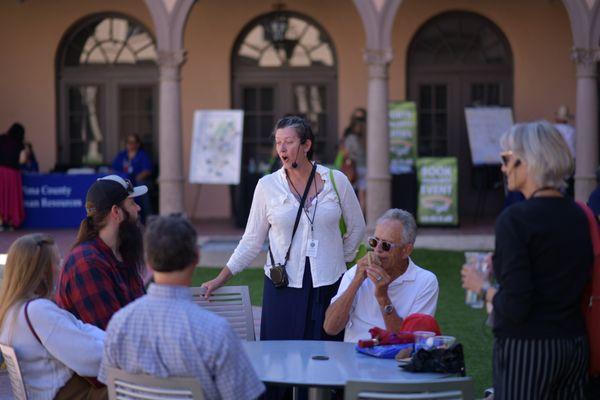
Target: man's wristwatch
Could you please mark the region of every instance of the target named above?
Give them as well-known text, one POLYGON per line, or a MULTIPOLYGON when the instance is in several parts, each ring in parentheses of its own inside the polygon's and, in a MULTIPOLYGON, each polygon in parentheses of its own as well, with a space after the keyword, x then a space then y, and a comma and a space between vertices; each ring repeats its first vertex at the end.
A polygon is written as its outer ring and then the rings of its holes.
POLYGON ((394 306, 392 304, 388 304, 382 308, 385 315, 391 315, 394 310, 394 306))

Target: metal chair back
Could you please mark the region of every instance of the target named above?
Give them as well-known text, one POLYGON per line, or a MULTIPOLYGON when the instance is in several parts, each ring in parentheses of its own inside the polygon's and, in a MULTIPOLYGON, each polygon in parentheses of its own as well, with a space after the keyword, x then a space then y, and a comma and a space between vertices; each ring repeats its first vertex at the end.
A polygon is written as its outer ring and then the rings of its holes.
POLYGON ((114 368, 107 368, 107 380, 108 396, 109 400, 186 400, 191 399, 200 400, 204 400, 203 392, 200 384, 196 379, 179 377, 160 378, 148 375, 140 374, 130 374, 124 371, 114 368))
POLYGON ((472 377, 463 377, 461 378, 443 378, 431 380, 419 381, 408 381, 395 383, 385 382, 355 381, 348 381, 345 387, 345 400, 436 400, 474 400, 474 389, 472 377))
POLYGON ((242 340, 252 341, 256 340, 252 310, 248 286, 225 286, 213 291, 209 300, 204 298, 205 289, 200 287, 192 287, 193 300, 207 310, 212 312, 228 320, 234 331, 239 335, 242 340))
POLYGON ((6 365, 13 394, 14 400, 27 400, 27 396, 21 372, 16 355, 13 347, 4 344, 0 344, 0 350, 2 353, 6 365))

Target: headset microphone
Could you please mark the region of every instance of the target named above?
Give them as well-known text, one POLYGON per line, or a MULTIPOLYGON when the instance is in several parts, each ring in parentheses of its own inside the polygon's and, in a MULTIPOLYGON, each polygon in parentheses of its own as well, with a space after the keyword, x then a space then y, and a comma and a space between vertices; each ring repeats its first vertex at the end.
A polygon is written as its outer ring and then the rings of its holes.
POLYGON ((293 169, 299 168, 298 167, 297 160, 299 153, 300 147, 298 147, 298 149, 295 161, 291 165, 293 169))

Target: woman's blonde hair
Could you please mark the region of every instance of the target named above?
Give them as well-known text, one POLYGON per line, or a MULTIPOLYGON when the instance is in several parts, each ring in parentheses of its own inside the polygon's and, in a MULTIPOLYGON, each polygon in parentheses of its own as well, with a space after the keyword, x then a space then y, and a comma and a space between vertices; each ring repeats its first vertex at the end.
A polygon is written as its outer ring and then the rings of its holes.
POLYGON ((54 240, 50 235, 36 233, 23 236, 14 241, 10 247, 8 252, 3 280, 0 289, 0 327, 4 322, 9 309, 14 305, 34 297, 50 298, 53 294, 54 272, 53 266, 59 262, 54 240))
POLYGON ((563 137, 553 125, 546 120, 516 124, 500 138, 500 144, 503 150, 511 150, 516 157, 526 161, 529 175, 539 187, 549 187, 562 189, 567 186, 566 180, 572 175, 574 168, 573 158, 563 137))

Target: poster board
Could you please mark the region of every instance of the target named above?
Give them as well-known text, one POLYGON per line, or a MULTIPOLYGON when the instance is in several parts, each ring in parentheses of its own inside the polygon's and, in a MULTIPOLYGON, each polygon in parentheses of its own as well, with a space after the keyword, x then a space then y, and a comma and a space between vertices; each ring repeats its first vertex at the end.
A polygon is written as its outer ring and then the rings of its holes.
POLYGON ((465 110, 465 117, 473 165, 500 164, 499 152, 501 151, 499 141, 502 134, 510 129, 514 122, 513 121, 512 109, 508 107, 484 107, 470 108, 468 106, 465 110))
POLYGON ((388 103, 388 111, 390 143, 390 173, 395 174, 410 173, 415 164, 417 152, 417 112, 415 103, 407 101, 393 101, 388 103))
POLYGON ((243 110, 196 110, 194 116, 190 160, 189 182, 207 184, 240 184, 243 130, 243 110))
POLYGON ((454 157, 437 158, 429 157, 417 159, 417 176, 419 188, 417 211, 417 222, 421 225, 457 225, 459 221, 458 218, 458 168, 457 159, 454 157))

